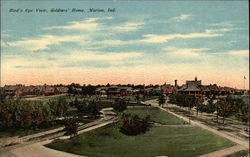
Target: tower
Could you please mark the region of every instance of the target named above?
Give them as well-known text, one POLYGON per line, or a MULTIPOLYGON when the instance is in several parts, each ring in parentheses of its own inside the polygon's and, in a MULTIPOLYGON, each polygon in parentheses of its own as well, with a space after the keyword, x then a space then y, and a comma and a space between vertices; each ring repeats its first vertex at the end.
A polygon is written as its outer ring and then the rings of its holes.
POLYGON ((175 80, 175 85, 173 86, 177 87, 178 85, 177 84, 177 80, 175 80))

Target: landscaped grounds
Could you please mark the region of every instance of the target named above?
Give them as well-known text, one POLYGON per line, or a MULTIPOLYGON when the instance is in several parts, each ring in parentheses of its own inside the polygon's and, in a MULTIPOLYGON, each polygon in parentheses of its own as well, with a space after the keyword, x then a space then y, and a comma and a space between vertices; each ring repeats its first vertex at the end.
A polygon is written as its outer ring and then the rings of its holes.
POLYGON ((120 125, 119 123, 103 127, 77 136, 67 140, 56 141, 47 145, 47 147, 71 153, 94 157, 154 157, 158 156, 179 157, 191 157, 204 154, 229 147, 234 145, 234 143, 200 128, 199 127, 183 125, 183 121, 168 113, 155 108, 144 107, 146 108, 134 108, 126 110, 125 112, 139 115, 140 116, 150 115, 151 119, 158 123, 167 124, 159 127, 154 126, 144 134, 140 134, 136 136, 128 136, 121 133, 119 129, 120 125))
POLYGON ((138 108, 130 108, 124 111, 124 113, 129 113, 133 115, 138 115, 140 117, 147 117, 145 116, 149 115, 151 120, 157 123, 165 124, 169 125, 186 124, 187 122, 176 117, 169 113, 159 109, 155 107, 140 107, 138 108))

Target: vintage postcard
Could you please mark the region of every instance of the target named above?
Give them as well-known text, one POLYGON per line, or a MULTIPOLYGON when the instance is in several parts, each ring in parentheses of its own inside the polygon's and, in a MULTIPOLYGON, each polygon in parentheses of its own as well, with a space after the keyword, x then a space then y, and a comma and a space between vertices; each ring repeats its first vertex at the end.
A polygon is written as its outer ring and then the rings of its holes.
POLYGON ((74 0, 70 1, 62 0, 1 0, 1 27, 0 134, 0 157, 75 157, 79 156, 98 157, 196 157, 249 156, 249 9, 247 0, 215 0, 207 1, 189 0, 185 1, 179 0, 74 0))

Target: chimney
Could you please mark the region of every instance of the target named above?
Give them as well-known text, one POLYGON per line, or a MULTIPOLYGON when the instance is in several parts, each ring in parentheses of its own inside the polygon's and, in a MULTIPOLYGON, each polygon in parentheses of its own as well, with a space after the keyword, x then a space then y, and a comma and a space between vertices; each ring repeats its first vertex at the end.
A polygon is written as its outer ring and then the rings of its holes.
POLYGON ((177 80, 175 80, 175 85, 173 86, 177 87, 178 85, 177 84, 177 80))

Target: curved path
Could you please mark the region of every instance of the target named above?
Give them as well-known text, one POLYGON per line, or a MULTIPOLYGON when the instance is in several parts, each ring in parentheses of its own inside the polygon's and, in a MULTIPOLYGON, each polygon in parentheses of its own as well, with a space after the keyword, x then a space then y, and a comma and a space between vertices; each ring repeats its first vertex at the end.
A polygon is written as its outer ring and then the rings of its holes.
MULTIPOLYGON (((29 142, 30 138, 38 137, 40 137, 36 135, 33 136, 31 135, 28 136, 29 138, 23 137, 27 140, 25 141, 21 141, 24 142, 16 146, 13 146, 13 148, 5 148, 8 150, 1 150, 0 155, 0 157, 81 157, 78 155, 72 154, 48 148, 43 145, 45 145, 52 142, 55 138, 58 139, 67 139, 71 137, 69 136, 63 136, 64 132, 61 132, 57 135, 48 137, 39 142, 35 141, 36 142, 29 142)), ((106 108, 101 111, 103 114, 103 118, 97 120, 93 122, 88 123, 80 127, 78 132, 79 134, 99 128, 109 124, 117 122, 118 119, 116 117, 112 116, 112 114, 114 115, 111 110, 113 110, 110 108, 106 108)), ((48 131, 46 132, 39 133, 40 136, 44 135, 48 134, 48 131)), ((53 132, 55 131, 50 130, 49 132, 53 132)))

